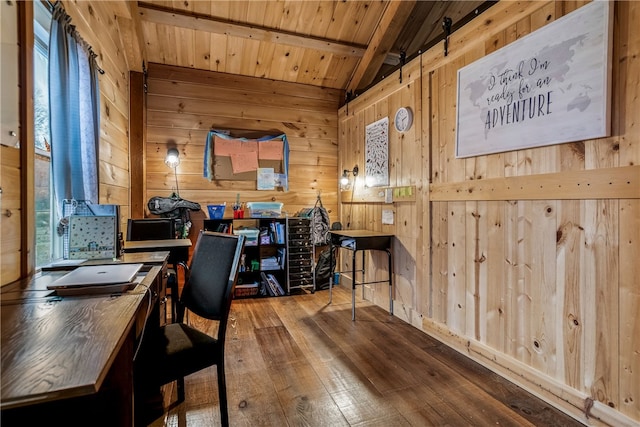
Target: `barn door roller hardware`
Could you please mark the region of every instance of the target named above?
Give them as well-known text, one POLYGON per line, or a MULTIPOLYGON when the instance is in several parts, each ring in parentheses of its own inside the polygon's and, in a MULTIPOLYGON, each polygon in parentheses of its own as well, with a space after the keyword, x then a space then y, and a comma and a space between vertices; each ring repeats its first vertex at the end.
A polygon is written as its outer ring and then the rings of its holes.
POLYGON ((444 57, 448 56, 449 38, 451 34, 452 20, 450 17, 445 16, 443 19, 442 24, 444 32, 444 57))
POLYGON ((345 95, 346 111, 347 117, 349 114, 349 103, 355 96, 354 97, 354 92, 350 90, 351 91, 347 91, 345 95))
POLYGON ((399 78, 399 83, 402 84, 403 78, 403 73, 402 75, 403 67, 406 62, 406 53, 404 50, 400 52, 399 61, 400 59, 399 78))

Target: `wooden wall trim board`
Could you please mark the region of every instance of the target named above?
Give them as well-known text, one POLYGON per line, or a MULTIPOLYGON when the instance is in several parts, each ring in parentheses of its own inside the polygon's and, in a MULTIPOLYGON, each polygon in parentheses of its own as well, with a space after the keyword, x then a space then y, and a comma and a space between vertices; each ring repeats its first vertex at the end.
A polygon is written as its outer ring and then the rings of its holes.
POLYGON ((479 200, 549 200, 622 199, 640 199, 640 165, 634 166, 575 171, 515 177, 491 178, 459 182, 439 183, 430 185, 430 201, 479 200))
POLYGON ((130 176, 129 180, 131 184, 130 189, 130 218, 143 218, 145 213, 146 205, 145 194, 146 183, 145 179, 146 175, 146 162, 145 153, 146 131, 146 98, 144 77, 143 73, 131 71, 130 74, 130 102, 129 125, 129 166, 130 176))
POLYGON ((525 364, 517 360, 502 354, 496 354, 495 350, 488 346, 454 333, 447 326, 423 317, 421 328, 429 335, 502 376, 508 378, 514 383, 536 396, 550 403, 586 425, 594 425, 594 421, 612 426, 632 426, 637 424, 635 420, 600 402, 592 400, 588 394, 579 392, 574 389, 551 377, 545 375, 525 364))
POLYGON ((416 185, 407 185, 409 186, 387 187, 380 187, 362 188, 355 192, 351 190, 341 191, 340 195, 341 203, 345 204, 350 203, 386 203, 386 191, 392 191, 392 203, 409 202, 415 202, 417 197, 416 189, 416 185))
MULTIPOLYGON (((416 110, 413 128, 403 134, 389 129, 390 187, 415 186, 415 201, 393 204, 395 225, 381 225, 381 214, 386 205, 375 189, 364 189, 360 182, 353 191, 340 191, 341 222, 355 228, 380 229, 394 234, 394 295, 399 317, 485 365, 589 425, 634 425, 640 423, 640 359, 638 355, 640 324, 637 261, 631 261, 640 250, 640 139, 637 90, 640 77, 640 30, 630 23, 640 18, 640 6, 634 2, 615 2, 612 107, 612 133, 610 137, 462 159, 455 158, 456 70, 588 3, 555 1, 500 2, 450 36, 450 55, 444 58, 441 44, 430 49, 404 66, 402 85, 397 71, 338 110, 339 170, 363 163, 365 125, 386 116, 391 118, 399 106, 408 106, 416 110), (585 404, 592 405, 589 418, 585 418, 585 404)), ((367 279, 386 274, 383 259, 372 254, 367 279)), ((365 289, 364 297, 385 308, 384 290, 373 286, 365 289)), ((341 259, 339 268, 350 268, 350 260, 341 259)))
MULTIPOLYGON (((19 73, 20 85, 20 141, 34 141, 34 118, 33 95, 34 90, 33 75, 33 49, 34 43, 33 20, 33 5, 29 2, 18 2, 18 25, 20 52, 20 69, 19 73)), ((21 238, 20 247, 20 277, 25 277, 35 272, 35 246, 36 242, 35 229, 35 215, 26 215, 35 211, 35 177, 33 173, 20 173, 20 182, 21 238)), ((35 162, 35 144, 20 144, 20 171, 26 171, 33 170, 35 162)), ((5 279, 3 273, 3 284, 5 279)))

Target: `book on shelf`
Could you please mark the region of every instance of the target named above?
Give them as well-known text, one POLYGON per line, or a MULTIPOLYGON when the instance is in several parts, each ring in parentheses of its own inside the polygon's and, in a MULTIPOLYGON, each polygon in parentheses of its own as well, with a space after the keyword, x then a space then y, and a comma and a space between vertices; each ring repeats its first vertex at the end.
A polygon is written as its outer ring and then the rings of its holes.
POLYGON ((285 227, 284 223, 278 222, 276 222, 276 227, 277 233, 276 235, 277 239, 276 240, 277 244, 284 244, 285 242, 285 227))
POLYGON ((268 257, 264 257, 260 259, 260 269, 263 270, 279 270, 280 268, 280 262, 277 256, 268 256, 268 257))
POLYGON ((279 262, 279 265, 280 269, 284 270, 285 268, 286 256, 286 248, 278 248, 277 253, 277 258, 279 262))
POLYGON ((268 292, 272 296, 280 296, 285 295, 284 290, 276 278, 273 274, 267 274, 262 271, 261 276, 268 292))
POLYGON ((269 224, 269 229, 272 243, 279 244, 285 244, 285 227, 284 223, 274 221, 269 224))
POLYGON ((227 223, 219 223, 215 231, 217 232, 224 233, 231 233, 231 224, 227 223))

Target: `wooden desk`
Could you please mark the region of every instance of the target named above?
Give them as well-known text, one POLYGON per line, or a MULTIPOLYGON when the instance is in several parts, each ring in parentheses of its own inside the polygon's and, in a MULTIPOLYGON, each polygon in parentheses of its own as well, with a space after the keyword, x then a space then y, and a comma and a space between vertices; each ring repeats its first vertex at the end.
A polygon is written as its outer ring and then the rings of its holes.
POLYGON ((3 424, 12 425, 34 425, 38 421, 49 419, 48 423, 70 425, 133 425, 133 357, 136 343, 140 336, 150 308, 151 291, 163 267, 156 265, 138 275, 139 285, 134 289, 118 296, 102 295, 59 297, 46 290, 47 285, 66 273, 62 271, 48 272, 36 277, 5 286, 0 294, 1 312, 1 375, 0 406, 3 424))
MULTIPOLYGON (((361 285, 379 283, 388 283, 389 286, 390 314, 393 315, 393 301, 392 286, 393 266, 391 249, 391 245, 393 234, 384 233, 366 230, 330 230, 330 251, 332 259, 330 265, 334 265, 335 261, 334 256, 336 247, 352 251, 352 268, 351 272, 352 288, 352 320, 355 320, 355 291, 357 285, 361 285), (365 250, 386 251, 388 258, 388 271, 389 275, 387 280, 365 282, 365 250), (362 252, 362 270, 356 270, 356 255, 358 251, 362 252), (362 281, 358 282, 356 279, 356 272, 362 273, 362 281), (345 246, 344 244, 349 241, 351 245, 345 246)), ((329 282, 329 303, 331 303, 332 297, 333 275, 331 275, 329 282)), ((343 275, 342 271, 337 274, 343 275)))
POLYGON ((180 262, 184 262, 188 261, 189 255, 189 249, 191 246, 191 239, 167 239, 153 240, 131 241, 124 241, 124 253, 130 253, 154 251, 162 251, 166 250, 170 252, 169 263, 175 265, 180 262))
MULTIPOLYGON (((124 254, 149 251, 158 251, 167 250, 170 252, 169 263, 175 271, 176 275, 178 270, 177 268, 180 262, 187 263, 189 258, 189 249, 192 245, 190 239, 186 238, 182 239, 164 239, 156 240, 124 241, 124 254)), ((171 309, 172 319, 176 319, 177 301, 179 292, 178 290, 177 275, 175 280, 171 286, 171 309)))
MULTIPOLYGON (((144 264, 143 271, 147 271, 152 266, 158 265, 162 267, 161 273, 158 276, 157 282, 152 289, 154 293, 154 311, 152 315, 157 316, 162 324, 167 323, 167 310, 166 306, 167 300, 166 291, 168 274, 167 271, 167 265, 170 255, 170 251, 154 251, 152 252, 145 252, 125 253, 119 257, 111 259, 91 259, 76 263, 72 261, 61 261, 44 266, 40 269, 44 272, 59 271, 67 271, 79 266, 140 263, 144 264), (155 303, 156 296, 158 304, 155 303)), ((31 291, 22 290, 22 292, 29 293, 34 293, 31 291)), ((52 293, 45 288, 44 291, 52 293)))

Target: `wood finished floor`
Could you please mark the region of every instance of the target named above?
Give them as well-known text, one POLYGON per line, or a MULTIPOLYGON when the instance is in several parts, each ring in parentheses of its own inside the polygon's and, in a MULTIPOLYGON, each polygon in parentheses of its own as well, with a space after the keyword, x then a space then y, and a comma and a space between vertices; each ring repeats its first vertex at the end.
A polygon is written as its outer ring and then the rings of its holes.
MULTIPOLYGON (((351 321, 351 292, 339 287, 334 289, 333 303, 328 305, 328 291, 268 299, 242 299, 233 302, 226 351, 227 385, 231 426, 573 426, 581 426, 578 422, 400 320, 391 316, 383 309, 358 299, 355 323, 351 321)), ((161 414, 150 426, 215 426, 220 425, 215 366, 185 378, 186 400, 175 406, 175 383, 163 387, 161 414)), ((191 321, 206 329, 215 330, 213 323, 192 317, 191 321)))

